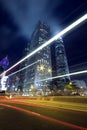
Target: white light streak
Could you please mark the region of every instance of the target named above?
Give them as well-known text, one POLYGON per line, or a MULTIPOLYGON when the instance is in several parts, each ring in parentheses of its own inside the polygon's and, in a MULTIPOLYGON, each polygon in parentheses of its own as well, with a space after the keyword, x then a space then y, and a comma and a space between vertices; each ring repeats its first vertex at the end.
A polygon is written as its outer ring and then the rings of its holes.
MULTIPOLYGON (((53 42, 54 41, 56 40, 69 31, 74 28, 81 23, 86 20, 87 20, 87 14, 84 15, 73 23, 67 27, 59 33, 49 40, 43 44, 35 50, 29 54, 21 60, 15 64, 7 70, 4 72, 8 72, 9 71, 21 63, 25 60, 27 59, 42 49, 53 42)), ((0 77, 2 75, 1 73, 0 77)))
POLYGON ((21 69, 8 75, 8 77, 9 77, 21 71, 26 69, 26 68, 30 67, 39 62, 41 61, 39 60, 35 62, 34 62, 31 64, 25 67, 24 67, 21 69))
POLYGON ((58 76, 48 78, 37 81, 39 82, 46 81, 59 78, 70 76, 82 74, 87 73, 87 70, 82 70, 84 71, 80 71, 71 73, 58 76))
MULTIPOLYGON (((58 76, 48 78, 36 81, 38 82, 36 83, 40 82, 49 81, 49 80, 61 78, 69 76, 77 75, 87 73, 87 70, 82 70, 84 71, 79 71, 71 73, 58 76)), ((29 82, 27 83, 31 83, 33 82, 29 82)))

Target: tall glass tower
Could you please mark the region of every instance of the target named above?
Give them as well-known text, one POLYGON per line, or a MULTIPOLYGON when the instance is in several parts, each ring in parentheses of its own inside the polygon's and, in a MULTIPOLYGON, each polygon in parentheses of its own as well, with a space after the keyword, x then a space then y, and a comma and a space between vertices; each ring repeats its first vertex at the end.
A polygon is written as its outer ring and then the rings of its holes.
MULTIPOLYGON (((52 60, 52 63, 54 70, 53 76, 59 76, 69 74, 69 70, 67 60, 65 49, 64 44, 62 38, 60 38, 54 42, 52 46, 52 48, 54 52, 52 56, 53 58, 54 56, 54 60, 52 60)), ((65 77, 57 78, 56 80, 56 84, 59 89, 60 89, 65 86, 66 83, 70 81, 70 76, 63 76, 65 77)))
MULTIPOLYGON (((50 81, 47 80, 47 78, 51 78, 52 77, 51 66, 51 51, 50 46, 48 46, 46 47, 35 54, 34 56, 30 57, 30 59, 28 59, 28 64, 36 63, 34 64, 30 67, 28 68, 27 73, 28 80, 27 85, 31 87, 32 84, 36 89, 42 89, 45 87, 43 86, 48 86, 50 81)), ((31 37, 30 49, 30 53, 31 52, 47 41, 49 40, 50 36, 50 30, 49 26, 44 23, 40 21, 39 21, 31 37)))

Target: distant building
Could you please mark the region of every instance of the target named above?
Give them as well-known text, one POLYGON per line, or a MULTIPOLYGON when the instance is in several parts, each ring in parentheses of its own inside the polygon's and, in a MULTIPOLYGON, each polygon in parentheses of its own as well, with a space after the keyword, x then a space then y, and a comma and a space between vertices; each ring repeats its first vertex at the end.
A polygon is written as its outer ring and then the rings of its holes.
MULTIPOLYGON (((20 71, 19 73, 19 77, 18 75, 19 79, 19 87, 20 85, 22 89, 27 89, 28 86, 26 81, 30 79, 29 78, 27 74, 28 68, 26 68, 30 63, 28 65, 28 59, 27 59, 21 64, 20 64, 19 68, 23 70, 20 71), (22 69, 24 68, 25 68, 27 69, 22 69)), ((24 57, 28 55, 30 51, 30 43, 27 43, 24 50, 23 55, 24 57)))

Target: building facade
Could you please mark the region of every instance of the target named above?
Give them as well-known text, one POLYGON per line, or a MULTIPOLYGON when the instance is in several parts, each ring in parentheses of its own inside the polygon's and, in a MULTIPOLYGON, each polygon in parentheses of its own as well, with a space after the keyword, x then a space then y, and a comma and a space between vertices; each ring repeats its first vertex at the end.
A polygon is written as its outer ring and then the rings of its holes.
MULTIPOLYGON (((25 82, 26 82, 26 86, 30 88, 32 87, 30 86, 34 86, 35 89, 45 89, 45 86, 46 88, 49 84, 51 82, 45 79, 47 79, 52 77, 51 66, 51 51, 50 46, 48 46, 39 51, 33 56, 28 59, 27 64, 27 65, 31 64, 31 65, 28 69, 27 67, 25 82)), ((50 36, 50 30, 49 26, 39 21, 31 37, 30 50, 30 52, 28 53, 30 53, 37 48, 47 41, 49 40, 50 36)))
POLYGON ((62 76, 63 75, 69 74, 69 70, 67 61, 67 57, 66 56, 64 44, 62 38, 60 38, 54 42, 52 46, 53 53, 52 58, 53 56, 52 60, 53 58, 55 59, 53 60, 52 61, 53 71, 54 69, 53 73, 53 77, 57 77, 59 77, 53 80, 54 85, 55 83, 58 89, 64 88, 65 84, 70 81, 70 76, 62 76), (60 77, 57 76, 61 76, 63 77, 58 78, 60 77))

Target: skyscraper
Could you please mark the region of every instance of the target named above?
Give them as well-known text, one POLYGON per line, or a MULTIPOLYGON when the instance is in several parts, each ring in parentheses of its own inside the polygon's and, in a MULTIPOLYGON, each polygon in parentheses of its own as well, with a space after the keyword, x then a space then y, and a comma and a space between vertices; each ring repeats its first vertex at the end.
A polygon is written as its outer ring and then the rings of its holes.
MULTIPOLYGON (((29 77, 27 79, 27 86, 31 86, 32 84, 36 89, 40 89, 42 88, 43 90, 44 86, 50 85, 49 84, 50 81, 44 80, 51 77, 52 77, 51 66, 51 55, 50 46, 48 46, 38 52, 33 56, 29 58, 27 63, 29 64, 36 63, 34 64, 27 69, 27 74, 26 74, 27 76, 25 77, 29 77)), ((49 26, 44 23, 40 21, 39 21, 31 37, 30 49, 30 53, 31 52, 37 48, 48 40, 49 40, 50 36, 50 30, 49 26)))
MULTIPOLYGON (((53 76, 59 76, 64 75, 69 73, 69 70, 67 60, 65 49, 64 44, 62 38, 60 38, 54 42, 52 46, 53 52, 52 58, 53 56, 54 58, 54 60, 52 60, 52 65, 54 70, 53 73, 54 71, 53 76)), ((69 76, 63 76, 65 77, 57 78, 56 80, 56 84, 59 89, 60 89, 65 86, 66 83, 69 82, 70 78, 69 76)))

